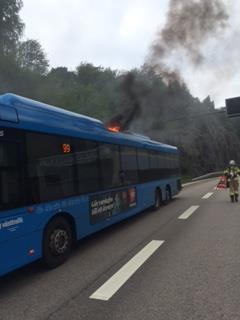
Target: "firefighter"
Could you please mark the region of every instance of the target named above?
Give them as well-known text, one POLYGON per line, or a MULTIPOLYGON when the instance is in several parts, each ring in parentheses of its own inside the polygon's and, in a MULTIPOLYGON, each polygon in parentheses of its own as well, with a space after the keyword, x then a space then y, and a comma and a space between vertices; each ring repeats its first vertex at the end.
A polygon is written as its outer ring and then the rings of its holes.
POLYGON ((233 160, 232 159, 229 163, 229 167, 224 171, 224 175, 226 176, 227 182, 229 186, 229 189, 231 202, 238 202, 238 190, 239 186, 238 177, 240 174, 240 170, 236 165, 235 161, 233 160))

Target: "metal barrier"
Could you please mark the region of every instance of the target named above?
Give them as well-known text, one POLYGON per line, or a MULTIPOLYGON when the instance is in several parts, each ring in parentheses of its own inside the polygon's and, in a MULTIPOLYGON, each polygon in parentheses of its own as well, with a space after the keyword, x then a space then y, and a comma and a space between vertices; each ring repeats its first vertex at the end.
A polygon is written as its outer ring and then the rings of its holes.
POLYGON ((223 171, 217 171, 215 172, 206 174, 192 179, 193 183, 195 181, 202 180, 210 178, 220 177, 219 176, 223 175, 223 171))

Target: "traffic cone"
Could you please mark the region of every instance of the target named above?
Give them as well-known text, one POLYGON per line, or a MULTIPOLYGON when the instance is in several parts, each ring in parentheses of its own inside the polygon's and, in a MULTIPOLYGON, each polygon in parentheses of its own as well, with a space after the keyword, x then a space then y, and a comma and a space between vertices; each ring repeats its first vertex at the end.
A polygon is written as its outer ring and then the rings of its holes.
POLYGON ((217 189, 226 189, 227 187, 227 180, 225 176, 221 176, 219 183, 217 185, 217 189))

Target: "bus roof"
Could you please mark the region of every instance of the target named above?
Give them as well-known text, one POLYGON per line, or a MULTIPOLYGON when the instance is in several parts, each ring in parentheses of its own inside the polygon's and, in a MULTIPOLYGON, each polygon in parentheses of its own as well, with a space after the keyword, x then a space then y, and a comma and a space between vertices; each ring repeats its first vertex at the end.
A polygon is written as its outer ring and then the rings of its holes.
POLYGON ((107 130, 102 122, 99 120, 63 109, 10 93, 0 95, 0 123, 7 121, 9 126, 28 130, 59 134, 63 135, 80 137, 84 139, 90 139, 112 143, 116 143, 125 145, 129 145, 137 147, 144 147, 148 149, 152 149, 175 153, 177 152, 177 148, 173 146, 168 145, 152 140, 148 137, 139 134, 118 132, 120 133, 114 133, 107 130))

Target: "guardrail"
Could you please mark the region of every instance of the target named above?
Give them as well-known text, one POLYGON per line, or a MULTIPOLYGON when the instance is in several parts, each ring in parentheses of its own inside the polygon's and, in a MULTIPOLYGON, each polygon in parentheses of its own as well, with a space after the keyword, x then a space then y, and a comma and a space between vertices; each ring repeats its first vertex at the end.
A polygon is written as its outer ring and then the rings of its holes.
POLYGON ((221 176, 222 174, 223 176, 223 171, 215 171, 217 172, 210 173, 197 177, 193 179, 192 178, 192 182, 196 181, 201 180, 212 178, 221 176))

